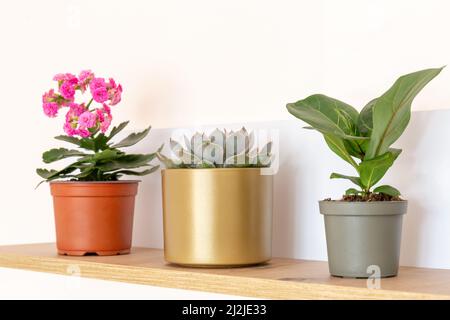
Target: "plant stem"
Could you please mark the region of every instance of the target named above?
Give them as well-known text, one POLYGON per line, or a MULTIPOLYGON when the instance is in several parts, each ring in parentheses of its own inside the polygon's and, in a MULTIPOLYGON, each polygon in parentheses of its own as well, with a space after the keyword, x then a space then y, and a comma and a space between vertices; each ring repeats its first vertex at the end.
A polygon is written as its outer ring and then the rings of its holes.
POLYGON ((93 98, 91 98, 86 107, 89 112, 89 108, 92 102, 93 102, 93 98))

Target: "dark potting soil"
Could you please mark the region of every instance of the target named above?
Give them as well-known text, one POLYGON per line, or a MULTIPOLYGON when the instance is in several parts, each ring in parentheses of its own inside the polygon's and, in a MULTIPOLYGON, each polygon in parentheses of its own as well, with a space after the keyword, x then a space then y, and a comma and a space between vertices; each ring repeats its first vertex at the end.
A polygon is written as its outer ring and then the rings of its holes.
MULTIPOLYGON (((404 200, 402 199, 398 196, 391 196, 386 194, 378 193, 370 193, 370 194, 362 196, 363 195, 345 195, 338 201, 353 202, 364 202, 383 201, 400 201, 404 200)), ((325 201, 332 201, 331 198, 327 198, 329 199, 325 199, 325 201)))

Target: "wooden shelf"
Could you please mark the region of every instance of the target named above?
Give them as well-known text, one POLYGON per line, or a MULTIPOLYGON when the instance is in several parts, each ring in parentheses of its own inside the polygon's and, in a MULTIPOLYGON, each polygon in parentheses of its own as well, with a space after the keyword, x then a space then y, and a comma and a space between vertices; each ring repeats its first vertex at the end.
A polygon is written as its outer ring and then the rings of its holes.
POLYGON ((54 244, 28 244, 26 245, 0 246, 0 267, 14 268, 59 274, 68 274, 76 268, 82 277, 94 278, 155 286, 203 291, 251 297, 279 299, 450 299, 450 270, 429 269, 406 267, 402 267, 398 277, 381 279, 381 289, 367 289, 366 279, 344 279, 329 276, 327 262, 308 261, 276 258, 269 263, 254 267, 219 269, 201 269, 178 267, 164 262, 162 249, 134 248, 131 255, 104 257, 91 256, 83 257, 57 256, 54 244))

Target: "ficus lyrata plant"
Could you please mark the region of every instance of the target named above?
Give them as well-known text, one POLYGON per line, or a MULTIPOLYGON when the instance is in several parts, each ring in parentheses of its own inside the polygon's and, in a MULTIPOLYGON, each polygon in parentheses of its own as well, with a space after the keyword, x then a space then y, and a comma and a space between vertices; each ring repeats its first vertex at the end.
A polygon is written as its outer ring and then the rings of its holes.
POLYGON ((372 100, 359 112, 353 107, 346 103, 322 94, 315 94, 294 103, 288 103, 287 108, 290 113, 308 124, 308 129, 313 129, 322 133, 329 148, 336 154, 351 165, 356 171, 356 176, 350 176, 337 173, 332 173, 330 178, 347 179, 358 187, 346 190, 346 195, 355 195, 365 198, 373 194, 384 194, 395 198, 400 195, 400 191, 392 186, 388 185, 375 186, 381 180, 400 154, 402 150, 390 147, 401 136, 408 124, 411 116, 411 104, 416 95, 435 77, 441 72, 442 68, 434 68, 419 71, 401 76, 384 94, 372 100))

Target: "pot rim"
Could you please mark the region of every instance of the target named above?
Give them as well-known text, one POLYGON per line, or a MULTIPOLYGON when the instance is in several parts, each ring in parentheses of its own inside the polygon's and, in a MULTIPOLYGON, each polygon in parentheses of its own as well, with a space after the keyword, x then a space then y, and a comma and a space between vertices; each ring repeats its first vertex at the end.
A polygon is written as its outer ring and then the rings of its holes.
POLYGON ((53 181, 47 182, 51 185, 52 184, 130 184, 139 183, 142 181, 140 180, 119 180, 117 181, 53 181))
POLYGON ((160 170, 163 171, 248 171, 246 170, 251 171, 264 169, 268 169, 270 167, 247 167, 239 168, 235 167, 233 168, 165 168, 160 170))
POLYGON ((406 214, 408 205, 408 200, 384 201, 354 202, 335 200, 321 200, 319 203, 320 214, 327 216, 378 216, 401 215, 406 214))

